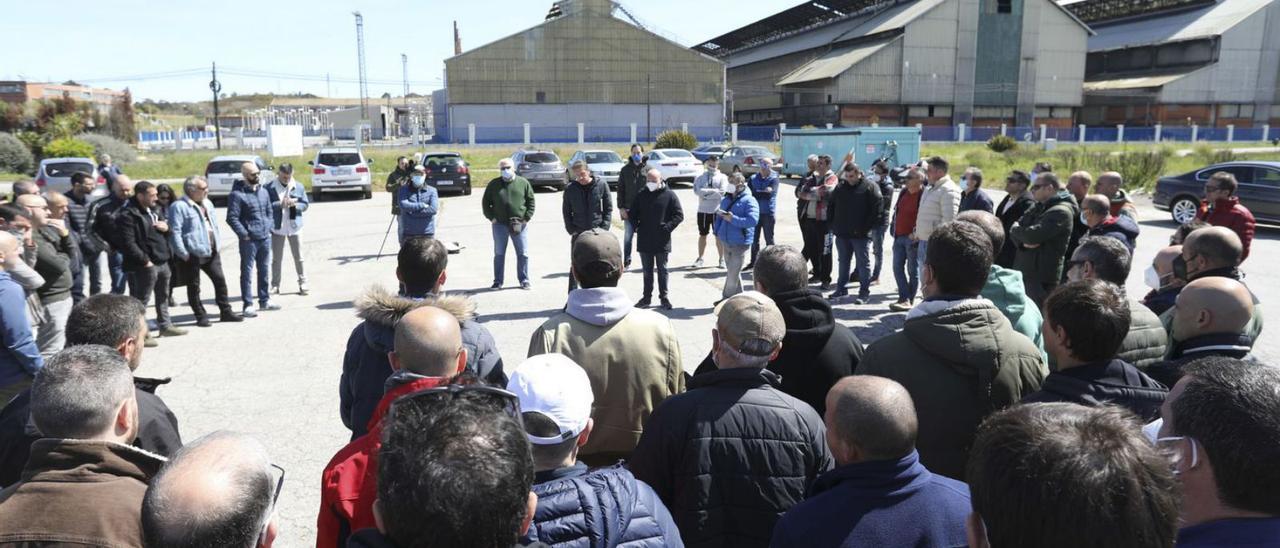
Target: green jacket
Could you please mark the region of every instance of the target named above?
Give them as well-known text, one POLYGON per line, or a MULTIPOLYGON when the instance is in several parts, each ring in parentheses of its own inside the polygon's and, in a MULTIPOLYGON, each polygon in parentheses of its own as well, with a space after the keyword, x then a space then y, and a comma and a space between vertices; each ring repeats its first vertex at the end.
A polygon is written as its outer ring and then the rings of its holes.
POLYGON ((915 402, 919 424, 917 447, 922 463, 932 472, 954 478, 964 478, 968 454, 979 424, 991 413, 1017 403, 1024 397, 1038 390, 1048 373, 1040 350, 1025 336, 1016 332, 999 310, 985 299, 968 299, 957 301, 926 300, 911 311, 902 331, 882 337, 867 348, 855 374, 887 377, 903 384, 915 402))
POLYGON ((398 192, 400 187, 410 184, 411 171, 401 171, 398 167, 389 174, 385 184, 385 189, 391 196, 391 203, 392 215, 399 215, 398 192))
POLYGON ((1169 337, 1159 317, 1142 303, 1129 299, 1129 304, 1131 317, 1129 331, 1115 357, 1143 370, 1163 360, 1166 354, 1166 347, 1169 337))
POLYGON ((981 293, 982 297, 992 302, 1010 322, 1014 330, 1024 335, 1034 343, 1046 361, 1049 357, 1045 354, 1042 328, 1043 318, 1039 308, 1026 294, 1022 275, 1018 270, 1007 269, 993 264, 986 283, 981 293))
POLYGON ((520 218, 526 221, 531 220, 535 210, 536 202, 534 190, 528 180, 516 175, 510 182, 504 180, 500 177, 494 179, 487 184, 482 200, 482 210, 485 217, 491 221, 506 223, 512 218, 520 218))
POLYGON ((1009 237, 1017 247, 1014 268, 1022 272, 1025 282, 1054 283, 1061 281, 1065 256, 1073 227, 1073 221, 1078 215, 1079 209, 1073 196, 1065 191, 1060 191, 1056 196, 1031 208, 1009 231, 1009 237))

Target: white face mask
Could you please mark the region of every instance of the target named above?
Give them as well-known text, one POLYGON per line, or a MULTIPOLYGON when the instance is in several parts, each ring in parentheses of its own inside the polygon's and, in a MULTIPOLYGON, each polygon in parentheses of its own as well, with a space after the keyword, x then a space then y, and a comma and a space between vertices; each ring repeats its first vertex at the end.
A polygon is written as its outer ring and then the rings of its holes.
POLYGON ((651 182, 647 182, 646 184, 646 188, 651 192, 655 192, 661 186, 657 183, 651 182))
POLYGON ((501 176, 504 180, 509 181, 513 179, 515 175, 514 170, 509 167, 505 167, 500 169, 501 176))
POLYGON ((416 175, 412 177, 412 183, 415 188, 420 188, 424 185, 425 181, 425 177, 420 175, 416 175))
POLYGON ((1147 267, 1145 272, 1144 279, 1145 284, 1150 288, 1154 290, 1158 290, 1162 288, 1161 279, 1153 264, 1147 267))

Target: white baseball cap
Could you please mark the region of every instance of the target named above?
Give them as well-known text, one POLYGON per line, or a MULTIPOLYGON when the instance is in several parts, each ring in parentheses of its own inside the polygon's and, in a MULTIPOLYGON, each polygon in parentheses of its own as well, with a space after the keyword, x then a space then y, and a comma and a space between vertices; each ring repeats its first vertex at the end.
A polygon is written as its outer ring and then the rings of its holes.
POLYGON ((558 427, 560 435, 552 437, 542 437, 526 434, 529 441, 535 445, 555 445, 576 437, 585 429, 591 416, 593 401, 592 387, 584 369, 565 355, 556 353, 530 357, 519 365, 510 377, 507 389, 518 397, 522 413, 535 412, 550 418, 558 427))

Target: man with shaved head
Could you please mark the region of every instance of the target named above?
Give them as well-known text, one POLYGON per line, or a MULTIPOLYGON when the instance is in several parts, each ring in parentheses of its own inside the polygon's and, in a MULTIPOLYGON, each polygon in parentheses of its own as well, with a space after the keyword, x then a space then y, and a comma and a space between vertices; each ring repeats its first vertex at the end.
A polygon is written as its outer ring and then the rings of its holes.
POLYGON ((1123 188, 1123 177, 1119 172, 1110 171, 1100 174, 1094 187, 1095 194, 1100 194, 1108 198, 1111 216, 1127 216, 1136 221, 1137 217, 1137 210, 1131 201, 1127 193, 1123 188))
POLYGON ((394 346, 388 357, 394 373, 387 379, 385 393, 368 424, 368 432, 337 452, 327 465, 322 475, 321 505, 317 525, 317 548, 347 547, 347 537, 356 530, 375 527, 373 504, 377 496, 377 456, 381 446, 383 420, 395 400, 408 394, 445 384, 467 366, 467 352, 463 345, 460 325, 456 315, 434 306, 422 306, 405 314, 395 325, 394 346))
MULTIPOLYGON (((1237 234, 1228 228, 1215 226, 1201 229, 1191 233, 1184 240, 1180 256, 1175 258, 1173 264, 1175 276, 1189 282, 1208 277, 1225 277, 1243 283, 1243 276, 1238 267, 1243 257, 1243 246, 1237 234)), ((1263 320, 1262 305, 1254 294, 1252 320, 1244 331, 1252 340, 1256 340, 1263 330, 1263 320)), ((1161 318, 1167 328, 1171 328, 1172 312, 1167 310, 1161 318)))
POLYGON ((22 287, 12 279, 8 271, 21 260, 21 245, 17 238, 7 231, 0 231, 0 402, 6 402, 30 385, 34 376, 44 364, 33 337, 26 311, 25 293, 22 287))
POLYGON ((66 323, 73 304, 71 293, 73 282, 71 263, 74 244, 69 230, 61 220, 51 218, 47 201, 39 195, 24 195, 17 198, 17 204, 25 208, 31 221, 37 257, 33 268, 46 282, 36 290, 45 314, 34 319, 38 347, 46 359, 62 349, 65 344, 66 323))
POLYGON ((115 214, 127 205, 134 192, 134 183, 126 174, 117 176, 115 184, 110 186, 111 194, 92 203, 87 214, 89 225, 86 230, 97 236, 107 247, 107 256, 111 282, 111 294, 124 295, 127 284, 127 277, 123 269, 123 256, 118 238, 119 233, 115 223, 115 214))
POLYGON ((1185 365, 1200 358, 1215 356, 1244 359, 1249 355, 1255 341, 1244 332, 1252 319, 1254 308, 1253 296, 1242 283, 1225 277, 1206 277, 1191 282, 1183 288, 1172 311, 1171 339, 1173 346, 1168 360, 1152 366, 1147 373, 1170 388, 1182 377, 1182 370, 1185 365))
POLYGON ((1081 203, 1081 220, 1088 228, 1086 237, 1105 236, 1114 238, 1124 243, 1132 255, 1136 244, 1136 240, 1140 232, 1140 228, 1135 220, 1125 215, 1118 216, 1110 214, 1110 200, 1105 196, 1096 194, 1087 196, 1081 203))
POLYGON ((269 267, 271 256, 270 237, 274 219, 272 204, 279 199, 259 179, 259 169, 254 162, 245 162, 241 169, 242 179, 235 182, 227 201, 227 222, 239 239, 240 263, 240 284, 243 307, 242 316, 246 318, 257 317, 257 310, 254 306, 253 278, 256 267, 258 304, 262 310, 279 310, 279 305, 270 301, 269 284, 269 267))
MULTIPOLYGON (((1067 181, 1066 188, 1078 204, 1084 201, 1094 183, 1094 177, 1087 171, 1076 171, 1070 175, 1067 181)), ((1065 256, 1069 258, 1090 228, 1078 215, 1073 221, 1073 227, 1071 236, 1069 240, 1065 256)), ((1064 271, 1062 281, 1066 282, 1066 275, 1064 271)))
POLYGON ((282 472, 274 471, 264 446, 258 441, 246 435, 220 431, 208 435, 186 446, 171 459, 150 483, 143 500, 141 521, 146 546, 150 548, 185 548, 197 546, 216 546, 230 548, 270 548, 278 532, 273 510, 278 487, 275 477, 282 472))
POLYGON ((965 523, 970 507, 969 491, 965 483, 931 473, 920 462, 915 447, 918 425, 913 401, 906 389, 895 381, 875 376, 850 376, 837 383, 828 393, 825 419, 827 442, 838 467, 820 476, 809 491, 809 498, 788 511, 775 527, 771 546, 959 546, 965 544, 965 523))
POLYGON ((1141 302, 1156 314, 1161 315, 1173 307, 1178 295, 1186 284, 1186 280, 1177 277, 1174 272, 1173 265, 1174 259, 1181 256, 1182 245, 1176 245, 1167 247, 1158 251, 1151 264, 1146 271, 1144 278, 1144 282, 1151 290, 1141 302))

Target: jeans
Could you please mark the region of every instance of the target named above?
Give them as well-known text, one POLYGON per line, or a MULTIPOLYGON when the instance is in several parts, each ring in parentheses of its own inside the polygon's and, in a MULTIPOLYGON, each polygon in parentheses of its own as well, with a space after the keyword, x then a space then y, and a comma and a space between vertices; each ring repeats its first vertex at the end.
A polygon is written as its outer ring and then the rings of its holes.
POLYGON ((634 224, 629 217, 624 223, 623 250, 624 263, 630 263, 633 247, 633 241, 635 230, 634 224))
POLYGON ((103 273, 107 272, 106 263, 108 254, 100 251, 92 255, 84 255, 83 258, 85 269, 88 273, 88 281, 89 287, 83 294, 89 296, 95 295, 103 292, 104 286, 103 273))
POLYGON ((847 238, 835 236, 835 242, 839 255, 839 263, 836 294, 845 294, 847 285, 849 281, 851 260, 856 259, 856 274, 859 284, 859 298, 867 298, 870 294, 870 279, 869 266, 870 238, 847 238))
POLYGON ((121 295, 126 294, 127 281, 127 277, 123 269, 123 254, 117 251, 108 251, 107 253, 111 284, 110 292, 114 294, 121 295))
POLYGON ((750 246, 746 245, 735 245, 723 244, 724 252, 725 266, 727 273, 721 297, 726 299, 742 292, 743 288, 742 284, 741 273, 750 246))
POLYGON ((281 279, 283 255, 283 249, 287 240, 293 259, 300 286, 306 283, 306 278, 304 270, 304 263, 299 235, 295 233, 287 236, 272 234, 271 238, 272 248, 272 287, 280 287, 281 279))
POLYGON ((42 323, 35 325, 35 334, 37 346, 41 354, 46 360, 63 349, 66 341, 65 333, 67 322, 73 306, 73 301, 70 297, 59 301, 43 304, 46 312, 46 320, 42 323))
POLYGON ((240 282, 243 306, 248 307, 253 305, 253 275, 256 267, 258 289, 257 294, 260 305, 264 306, 269 302, 268 271, 271 258, 271 251, 269 237, 256 240, 250 240, 240 239, 239 246, 241 260, 240 271, 240 282))
POLYGON ((774 215, 761 213, 759 222, 758 222, 751 248, 751 256, 750 263, 755 264, 760 247, 760 242, 763 237, 767 247, 774 245, 774 230, 776 221, 774 215))
POLYGON ((509 239, 514 246, 517 262, 517 279, 522 284, 529 283, 527 245, 528 225, 518 234, 511 234, 509 226, 504 223, 492 223, 492 232, 494 247, 494 258, 493 265, 495 285, 503 285, 505 274, 505 257, 509 239))
POLYGON ((826 244, 828 230, 826 222, 806 218, 799 221, 803 239, 803 246, 802 253, 806 260, 812 263, 814 275, 819 281, 830 282, 832 266, 830 251, 826 244))
POLYGON ((667 266, 669 254, 665 252, 661 253, 651 253, 639 252, 643 269, 643 299, 648 301, 652 297, 654 286, 654 275, 656 269, 659 294, 660 299, 668 299, 668 283, 669 275, 667 266))
POLYGON ((923 270, 925 266, 927 257, 927 240, 918 240, 917 261, 917 277, 919 280, 923 280, 923 270))
POLYGON ((157 326, 161 329, 170 327, 171 323, 168 305, 170 290, 170 282, 171 274, 168 264, 155 264, 151 267, 129 273, 132 296, 142 302, 145 306, 149 304, 153 294, 155 299, 156 317, 157 326))
POLYGON ((871 249, 874 259, 871 275, 871 280, 879 280, 882 271, 884 252, 884 241, 888 228, 888 224, 879 226, 873 228, 871 234, 871 249))
MULTIPOLYGON (((571 292, 579 287, 575 276, 572 269, 572 263, 570 267, 568 279, 568 291, 571 292)), ((572 234, 570 238, 570 245, 569 256, 572 257, 572 249, 578 235, 579 234, 572 234)))
POLYGON ((210 257, 203 259, 193 256, 186 263, 182 263, 189 271, 187 290, 188 301, 193 313, 197 320, 207 318, 206 311, 200 296, 201 288, 199 273, 202 271, 209 277, 213 284, 215 293, 215 302, 220 312, 225 315, 230 315, 232 311, 229 302, 228 291, 218 251, 215 249, 210 257))
POLYGON ((918 244, 907 235, 894 237, 892 250, 893 260, 893 270, 897 287, 899 301, 913 301, 916 295, 919 283, 918 244))

